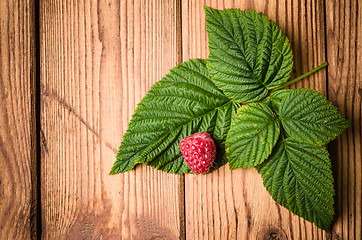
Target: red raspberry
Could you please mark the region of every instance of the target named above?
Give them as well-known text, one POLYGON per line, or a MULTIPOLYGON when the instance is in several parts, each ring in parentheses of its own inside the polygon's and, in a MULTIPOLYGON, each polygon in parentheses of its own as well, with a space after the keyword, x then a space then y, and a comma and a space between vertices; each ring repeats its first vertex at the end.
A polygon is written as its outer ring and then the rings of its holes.
POLYGON ((216 148, 213 140, 208 133, 203 132, 199 132, 184 138, 180 143, 180 146, 182 154, 187 164, 193 172, 199 174, 208 172, 212 165, 216 155, 216 148))

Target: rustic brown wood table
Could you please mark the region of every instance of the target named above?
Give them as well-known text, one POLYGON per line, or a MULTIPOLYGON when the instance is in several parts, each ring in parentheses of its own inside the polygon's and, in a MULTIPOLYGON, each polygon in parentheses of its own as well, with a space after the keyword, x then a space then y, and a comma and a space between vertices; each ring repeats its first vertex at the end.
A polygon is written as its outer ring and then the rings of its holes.
POLYGON ((362 187, 361 142, 362 4, 357 0, 310 0, 306 1, 258 0, 215 0, 209 1, 187 0, 83 0, 79 1, 63 0, 0 0, 0 64, 0 239, 262 239, 361 239, 361 191, 362 187), (136 106, 150 87, 176 65, 191 58, 206 58, 208 54, 203 5, 220 8, 254 9, 264 13, 278 24, 289 38, 293 49, 295 65, 292 75, 297 77, 325 61, 329 61, 329 67, 292 86, 316 89, 327 97, 353 125, 328 146, 332 160, 336 193, 336 213, 332 231, 327 233, 275 203, 265 189, 261 178, 255 169, 229 171, 227 165, 208 175, 179 175, 169 174, 141 165, 132 171, 114 176, 108 175, 129 120, 136 106))

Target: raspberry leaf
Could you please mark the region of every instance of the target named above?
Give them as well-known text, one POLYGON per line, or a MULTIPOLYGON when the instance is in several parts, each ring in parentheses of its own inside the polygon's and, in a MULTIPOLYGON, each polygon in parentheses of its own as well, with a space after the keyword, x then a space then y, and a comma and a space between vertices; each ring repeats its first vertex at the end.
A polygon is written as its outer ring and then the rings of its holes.
POLYGON ((334 198, 333 178, 331 169, 331 165, 327 150, 323 147, 316 146, 311 144, 301 143, 288 137, 287 139, 278 141, 271 156, 263 163, 256 167, 263 179, 264 185, 273 198, 277 202, 299 216, 313 223, 318 227, 326 231, 328 231, 333 219, 334 210, 333 206, 334 202, 334 198))
POLYGON ((327 99, 321 94, 316 91, 309 89, 297 89, 295 90, 284 90, 273 93, 270 97, 273 108, 281 119, 281 122, 284 129, 289 136, 301 142, 319 145, 320 146, 326 144, 340 134, 351 125, 327 99))
POLYGON ((258 165, 264 161, 271 154, 273 145, 274 146, 278 139, 280 131, 280 124, 276 116, 268 106, 262 103, 249 103, 251 104, 244 105, 238 110, 233 120, 228 134, 226 140, 226 151, 230 169, 241 168, 247 168, 258 165))
POLYGON ((205 7, 206 19, 206 25, 209 42, 209 47, 208 68, 214 82, 228 96, 238 102, 246 103, 258 101, 265 97, 270 90, 278 88, 282 85, 289 79, 293 64, 292 57, 292 52, 287 38, 276 25, 264 15, 251 10, 243 11, 236 9, 216 10, 211 8, 205 7))
POLYGON ((283 89, 285 90, 280 90, 272 93, 271 96, 269 96, 261 101, 266 104, 276 112, 278 112, 280 107, 281 101, 289 94, 294 90, 291 89, 283 89), (272 98, 274 99, 271 99, 272 98))
POLYGON ((213 138, 215 142, 217 154, 212 170, 217 168, 226 163, 224 155, 224 145, 226 136, 230 126, 231 119, 239 106, 223 94, 211 80, 207 69, 205 60, 190 60, 170 70, 170 73, 154 85, 138 105, 125 134, 117 155, 116 160, 110 174, 114 174, 131 170, 138 163, 145 163, 158 169, 169 172, 181 174, 192 172, 183 159, 179 146, 180 141, 185 137, 197 132, 203 131, 209 133, 213 138))

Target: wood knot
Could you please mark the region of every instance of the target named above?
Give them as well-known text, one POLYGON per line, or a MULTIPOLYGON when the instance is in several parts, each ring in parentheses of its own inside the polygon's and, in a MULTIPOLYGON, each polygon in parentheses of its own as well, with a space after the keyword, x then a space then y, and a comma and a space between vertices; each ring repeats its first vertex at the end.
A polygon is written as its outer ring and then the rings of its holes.
POLYGON ((287 240, 287 237, 285 233, 281 228, 277 227, 267 227, 269 228, 262 229, 262 230, 258 232, 256 240, 287 240))

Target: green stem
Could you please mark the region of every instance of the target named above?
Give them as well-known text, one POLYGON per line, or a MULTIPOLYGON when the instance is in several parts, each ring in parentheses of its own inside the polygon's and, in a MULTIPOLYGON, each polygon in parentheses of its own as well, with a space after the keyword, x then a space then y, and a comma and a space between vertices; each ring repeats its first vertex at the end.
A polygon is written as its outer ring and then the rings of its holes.
POLYGON ((328 64, 329 63, 325 62, 323 63, 317 67, 310 71, 292 80, 285 83, 281 86, 273 90, 273 92, 279 90, 288 86, 308 76, 314 73, 327 66, 328 64))

